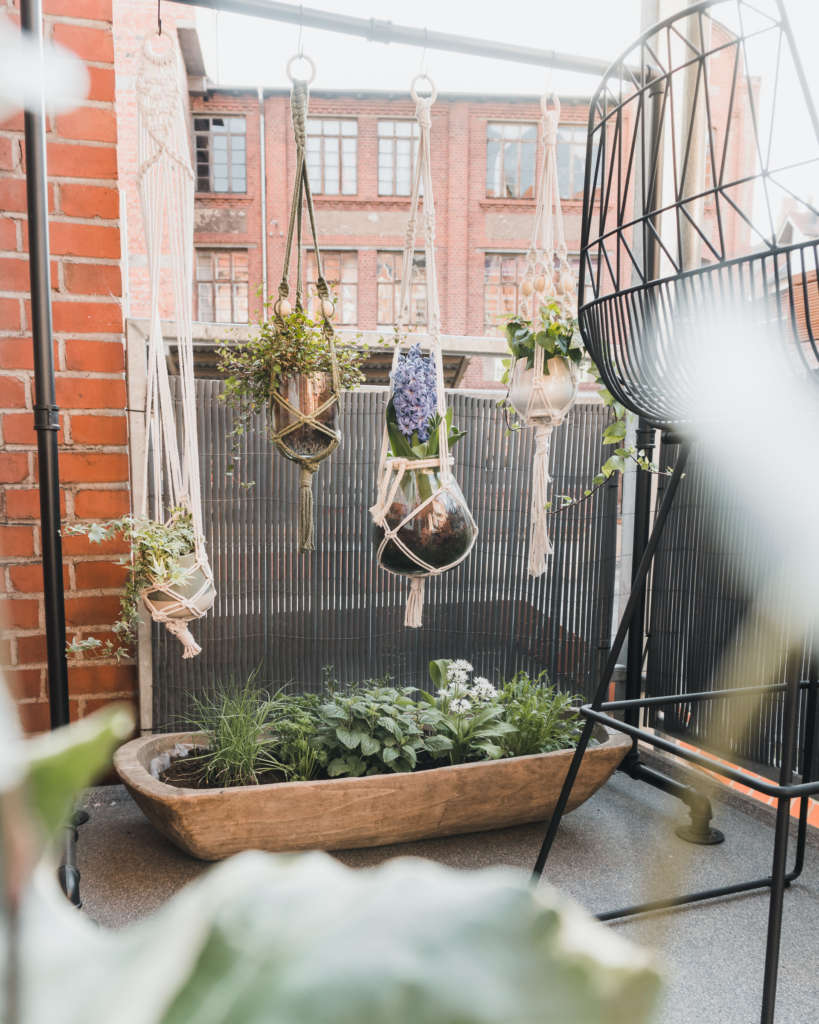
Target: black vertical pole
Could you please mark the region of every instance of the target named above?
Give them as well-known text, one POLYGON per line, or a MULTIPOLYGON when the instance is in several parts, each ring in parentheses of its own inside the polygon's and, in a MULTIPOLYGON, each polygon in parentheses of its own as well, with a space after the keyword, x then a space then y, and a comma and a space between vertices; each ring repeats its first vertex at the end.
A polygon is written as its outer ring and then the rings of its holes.
MULTIPOLYGON (((69 720, 68 676, 65 649, 65 615, 60 524, 60 496, 57 439, 59 420, 55 389, 50 291, 48 207, 44 110, 41 98, 38 109, 26 111, 24 118, 32 331, 34 354, 34 418, 37 431, 42 552, 51 728, 67 724, 69 720)), ((39 46, 41 53, 43 40, 41 0, 21 0, 21 26, 39 46)))
MULTIPOLYGON (((628 634, 625 691, 627 700, 639 699, 642 695, 643 642, 645 630, 646 600, 647 587, 645 580, 641 586, 638 600, 628 634)), ((639 566, 648 543, 651 513, 651 477, 649 473, 637 471, 635 485, 635 515, 633 527, 632 576, 631 582, 634 587, 639 566)), ((654 431, 641 418, 637 424, 636 443, 637 450, 644 450, 648 459, 652 459, 654 442, 654 431)), ((625 710, 624 718, 629 725, 639 726, 640 708, 630 707, 625 710)))

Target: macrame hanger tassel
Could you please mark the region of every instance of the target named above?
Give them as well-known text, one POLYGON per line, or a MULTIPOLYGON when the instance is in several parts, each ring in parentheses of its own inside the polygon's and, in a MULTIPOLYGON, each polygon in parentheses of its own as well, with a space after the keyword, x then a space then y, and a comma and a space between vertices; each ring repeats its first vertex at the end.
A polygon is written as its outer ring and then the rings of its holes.
POLYGON ((425 577, 413 577, 410 584, 410 588, 406 608, 404 625, 408 628, 419 628, 422 626, 425 586, 425 577))
POLYGON ((535 428, 535 450, 533 464, 531 522, 528 571, 530 576, 536 577, 546 572, 546 557, 552 554, 553 549, 547 529, 548 512, 546 507, 550 482, 549 469, 550 443, 553 428, 551 424, 539 423, 535 428))
POLYGON ((192 659, 201 653, 201 647, 195 640, 188 627, 188 622, 181 619, 171 619, 169 618, 164 620, 164 624, 167 630, 179 640, 183 646, 183 659, 192 659))
POLYGON ((313 477, 319 466, 302 464, 300 474, 299 501, 299 551, 308 552, 315 550, 314 541, 314 534, 313 483, 313 477))

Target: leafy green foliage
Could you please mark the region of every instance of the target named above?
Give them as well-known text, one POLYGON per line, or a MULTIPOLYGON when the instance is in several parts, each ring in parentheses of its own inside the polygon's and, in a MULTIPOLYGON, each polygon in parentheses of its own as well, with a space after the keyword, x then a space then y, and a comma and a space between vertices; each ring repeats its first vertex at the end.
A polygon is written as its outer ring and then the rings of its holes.
MULTIPOLYGON (((398 425, 392 400, 389 401, 386 412, 386 423, 392 456, 414 460, 429 459, 438 457, 440 446, 440 436, 439 429, 443 419, 437 412, 429 420, 429 436, 427 441, 420 441, 416 432, 409 439, 402 433, 398 425)), ((444 420, 450 450, 466 433, 452 424, 452 409, 448 408, 444 420)))
POLYGON ((131 554, 120 559, 120 564, 128 565, 128 573, 121 597, 119 617, 113 625, 116 642, 108 641, 102 642, 95 638, 76 639, 67 646, 67 653, 73 655, 92 650, 103 656, 115 658, 119 661, 132 655, 139 621, 140 594, 150 587, 160 588, 180 583, 188 571, 179 565, 179 559, 194 552, 195 536, 191 514, 187 508, 179 507, 171 510, 169 519, 165 522, 129 515, 103 523, 74 523, 65 528, 66 535, 84 535, 93 543, 101 543, 119 535, 130 544, 131 554))
POLYGON ((84 718, 69 728, 62 728, 27 741, 28 776, 27 786, 30 803, 46 835, 53 836, 68 821, 76 794, 104 773, 117 746, 129 736, 134 726, 133 714, 125 703, 102 709, 84 718))
MULTIPOLYGON (((539 345, 544 351, 544 373, 549 374, 549 360, 560 358, 579 365, 586 354, 579 332, 577 319, 567 315, 556 300, 550 299, 541 304, 539 311, 540 325, 535 325, 530 321, 517 316, 508 322, 505 329, 508 347, 514 359, 525 359, 528 370, 534 367, 534 351, 539 345)), ((502 379, 507 383, 509 369, 502 379)))
POLYGON ((448 759, 452 765, 479 760, 499 758, 503 756, 503 738, 511 732, 512 727, 503 720, 504 709, 494 701, 480 705, 474 704, 467 698, 433 695, 421 690, 420 696, 427 705, 421 712, 420 719, 427 734, 425 738, 426 748, 434 757, 448 759))
POLYGON ((572 695, 560 693, 549 684, 546 672, 542 672, 533 679, 527 672, 519 671, 501 687, 498 699, 503 712, 504 720, 513 728, 500 740, 504 756, 517 756, 542 753, 575 747, 580 731, 580 717, 575 709, 572 695))
POLYGON ((319 705, 314 742, 319 752, 320 761, 331 778, 345 776, 357 777, 382 773, 412 771, 416 766, 418 755, 424 747, 417 706, 411 698, 412 688, 398 689, 382 685, 371 685, 355 689, 347 694, 333 694, 319 705))

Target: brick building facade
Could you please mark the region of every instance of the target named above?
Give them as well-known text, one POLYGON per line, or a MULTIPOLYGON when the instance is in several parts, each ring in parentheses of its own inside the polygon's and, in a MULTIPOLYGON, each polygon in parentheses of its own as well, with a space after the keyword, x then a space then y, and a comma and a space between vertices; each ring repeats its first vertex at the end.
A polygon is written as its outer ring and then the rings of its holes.
MULTIPOLYGON (((51 273, 57 401, 61 410, 59 462, 65 521, 115 516, 128 511, 130 505, 127 442, 123 328, 114 55, 111 0, 44 0, 45 36, 68 47, 86 62, 90 77, 89 98, 72 113, 47 118, 51 273)), ((36 441, 33 426, 33 373, 22 114, 0 125, 0 595, 3 636, 0 647, 5 678, 19 707, 24 727, 31 732, 49 727, 36 441)), ((115 542, 93 547, 82 537, 63 537, 68 634, 103 635, 116 616, 124 570, 114 559, 124 549, 115 542)), ((136 679, 134 666, 75 661, 69 666, 70 710, 75 718, 112 699, 135 697, 136 679)), ((17 3, 4 3, 0 12, 19 24, 17 3)))

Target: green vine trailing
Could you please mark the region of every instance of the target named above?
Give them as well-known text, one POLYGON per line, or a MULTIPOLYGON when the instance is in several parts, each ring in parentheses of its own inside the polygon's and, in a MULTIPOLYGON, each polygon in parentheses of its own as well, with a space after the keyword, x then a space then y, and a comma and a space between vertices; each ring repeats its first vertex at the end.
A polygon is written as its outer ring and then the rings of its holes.
MULTIPOLYGON (((518 315, 507 322, 505 332, 511 358, 504 360, 504 373, 501 381, 508 386, 514 362, 525 358, 527 370, 533 368, 535 350, 538 345, 544 349, 544 373, 549 374, 549 361, 561 359, 588 371, 598 385, 598 393, 604 405, 612 411, 613 421, 603 430, 602 439, 605 446, 615 446, 613 452, 603 463, 581 496, 559 494, 544 506, 553 514, 578 505, 587 500, 615 474, 624 472, 630 462, 645 472, 668 475, 671 469, 662 470, 646 456, 645 450, 624 443, 627 431, 626 410, 601 383, 601 377, 582 341, 577 318, 566 314, 555 299, 547 299, 540 306, 538 325, 518 315)), ((507 396, 499 404, 508 414, 511 405, 507 396)), ((511 429, 520 429, 520 421, 508 421, 511 429)))
MULTIPOLYGON (((235 425, 228 435, 232 443, 232 459, 227 471, 229 476, 235 472, 239 447, 254 415, 265 412, 270 436, 276 431, 273 423, 274 393, 285 378, 295 374, 330 373, 332 369, 330 346, 322 328, 321 319, 314 319, 304 310, 298 306, 284 317, 272 313, 274 299, 268 299, 264 304, 264 315, 257 323, 255 333, 246 342, 222 341, 217 350, 219 370, 226 375, 225 387, 220 399, 236 412, 235 425)), ((365 380, 361 365, 368 353, 368 347, 359 340, 336 338, 334 343, 340 388, 347 390, 355 389, 365 380)), ((242 483, 245 488, 253 487, 254 481, 242 483)))
POLYGON ((148 588, 162 588, 181 583, 189 570, 179 565, 179 559, 194 552, 195 537, 191 513, 186 507, 173 508, 167 523, 130 515, 102 523, 73 523, 64 529, 67 535, 84 535, 93 543, 102 543, 119 536, 130 544, 130 554, 120 558, 120 564, 129 566, 120 601, 120 615, 112 627, 115 639, 102 641, 93 637, 76 639, 67 645, 66 654, 75 655, 90 651, 120 661, 132 656, 138 628, 141 593, 148 588))

